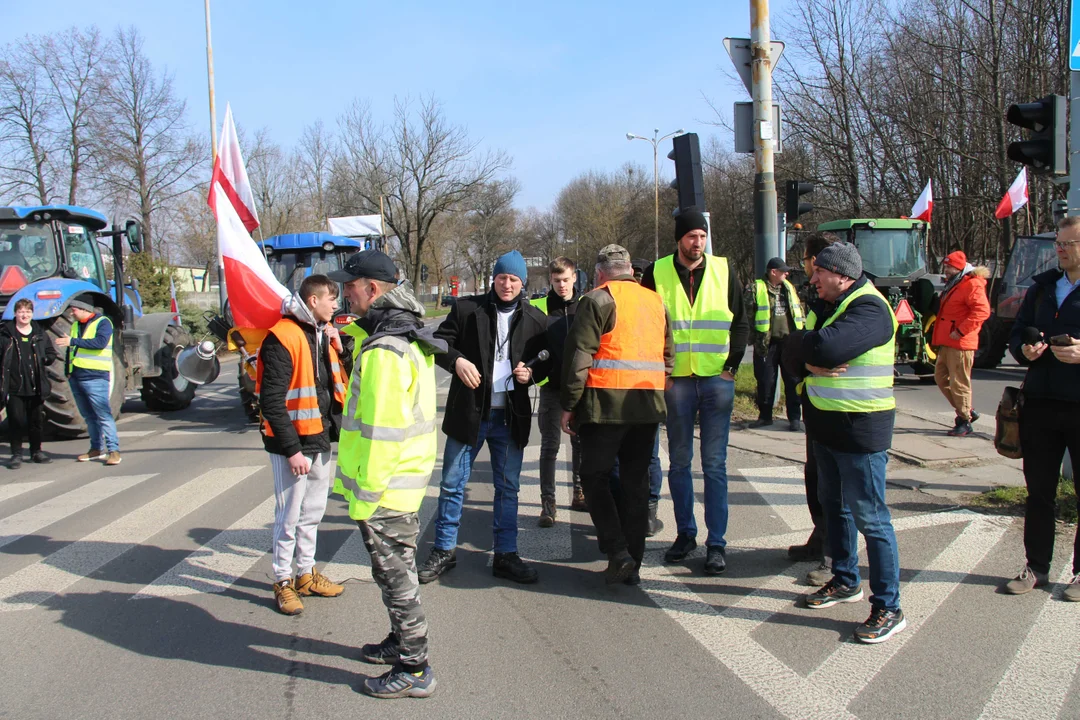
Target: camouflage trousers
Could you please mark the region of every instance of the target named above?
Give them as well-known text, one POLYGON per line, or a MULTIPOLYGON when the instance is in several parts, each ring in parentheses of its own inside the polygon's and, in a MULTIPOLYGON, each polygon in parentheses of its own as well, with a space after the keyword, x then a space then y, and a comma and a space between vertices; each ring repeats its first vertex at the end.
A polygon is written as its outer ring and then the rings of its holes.
POLYGON ((401 663, 418 666, 427 660, 427 622, 420 602, 416 563, 416 549, 419 531, 418 513, 404 513, 379 507, 366 521, 358 521, 365 545, 371 557, 372 575, 381 592, 390 617, 392 630, 398 638, 401 663))

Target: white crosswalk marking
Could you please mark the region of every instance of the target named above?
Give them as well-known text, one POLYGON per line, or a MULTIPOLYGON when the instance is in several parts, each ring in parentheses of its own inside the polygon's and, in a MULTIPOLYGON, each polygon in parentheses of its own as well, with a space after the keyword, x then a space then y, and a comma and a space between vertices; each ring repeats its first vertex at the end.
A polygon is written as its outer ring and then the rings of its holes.
POLYGON ((1062 601, 1060 594, 1063 585, 1072 578, 1072 563, 1070 559, 1058 580, 1059 586, 1044 604, 1031 629, 980 716, 981 720, 1015 719, 1024 720, 1034 717, 1058 717, 1080 664, 1080 625, 1077 621, 1075 604, 1062 601))
POLYGON ((38 531, 149 479, 157 474, 144 474, 103 478, 50 499, 6 518, 0 519, 0 547, 3 547, 27 535, 38 531))
POLYGON ((271 496, 239 520, 217 535, 201 548, 191 554, 133 597, 137 599, 152 597, 173 597, 201 593, 216 593, 225 591, 256 564, 271 549, 275 504, 275 498, 271 496))
POLYGON ((159 532, 213 499, 265 466, 218 468, 205 473, 98 530, 7 577, 0 592, 0 612, 33 608, 159 532))
POLYGON ((745 478, 759 495, 768 502, 775 513, 793 530, 807 530, 814 526, 807 506, 802 467, 781 466, 744 469, 736 471, 745 478))
POLYGON ((0 486, 0 502, 2 502, 43 486, 50 484, 51 481, 38 481, 36 482, 14 483, 6 485, 0 486))

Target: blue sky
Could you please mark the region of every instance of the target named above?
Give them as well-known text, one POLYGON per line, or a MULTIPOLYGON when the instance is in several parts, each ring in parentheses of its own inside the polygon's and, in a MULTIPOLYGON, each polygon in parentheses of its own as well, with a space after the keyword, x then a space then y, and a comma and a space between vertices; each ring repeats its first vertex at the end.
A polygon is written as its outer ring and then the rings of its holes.
MULTIPOLYGON (((645 135, 681 128, 730 143, 730 136, 707 123, 714 117, 705 95, 730 112, 732 101, 748 99, 732 76, 722 37, 749 35, 749 0, 681 3, 675 11, 640 2, 409 2, 306 2, 211 0, 218 123, 229 100, 238 122, 250 131, 265 126, 277 142, 292 147, 305 126, 320 118, 329 125, 354 98, 367 99, 377 120, 391 116, 395 96, 434 94, 443 104, 448 120, 463 125, 483 146, 504 149, 514 157, 512 172, 522 183, 518 206, 549 207, 568 180, 589 169, 614 170, 629 160, 648 168, 652 153, 648 143, 624 139, 627 131, 645 135)), ((203 3, 199 0, 157 2, 64 0, 39 4, 7 0, 0 42, 94 24, 110 33, 118 24, 135 25, 146 38, 146 51, 157 67, 173 71, 177 93, 186 99, 192 128, 209 133, 203 3)), ((661 176, 674 177, 664 144, 661 176)))

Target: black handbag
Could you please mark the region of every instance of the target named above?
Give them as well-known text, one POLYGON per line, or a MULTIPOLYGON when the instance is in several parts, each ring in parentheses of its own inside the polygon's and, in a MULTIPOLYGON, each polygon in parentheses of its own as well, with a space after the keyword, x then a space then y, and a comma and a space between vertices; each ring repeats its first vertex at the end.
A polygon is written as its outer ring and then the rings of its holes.
POLYGON ((1018 388, 1010 386, 1005 387, 996 412, 996 428, 994 438, 994 446, 998 453, 1008 458, 1019 459, 1023 457, 1023 453, 1020 440, 1019 419, 1024 403, 1023 386, 1018 388))

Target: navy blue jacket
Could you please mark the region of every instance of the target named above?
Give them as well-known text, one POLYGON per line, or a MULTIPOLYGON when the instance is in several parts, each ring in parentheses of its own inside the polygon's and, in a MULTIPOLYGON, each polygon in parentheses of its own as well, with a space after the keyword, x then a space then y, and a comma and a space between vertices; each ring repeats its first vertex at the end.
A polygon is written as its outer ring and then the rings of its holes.
MULTIPOLYGON (((807 377, 806 363, 825 368, 837 367, 888 341, 893 333, 892 323, 885 307, 879 299, 866 296, 853 300, 841 317, 828 326, 819 330, 796 331, 787 337, 782 355, 786 368, 797 377, 807 377)), ((803 411, 807 432, 811 439, 839 452, 858 453, 880 452, 891 448, 895 410, 865 413, 823 411, 814 407, 804 392, 802 398, 803 411)), ((819 299, 811 302, 810 309, 816 314, 819 328, 829 319, 848 295, 869 281, 863 275, 832 304, 819 299)))
MULTIPOLYGON (((78 333, 80 337, 71 339, 71 348, 80 348, 92 350, 102 350, 112 342, 113 328, 111 320, 106 316, 95 315, 85 323, 78 323, 78 333), (103 318, 98 326, 95 337, 91 339, 85 339, 81 336, 85 335, 87 326, 99 317, 103 318)), ((77 367, 72 369, 71 376, 78 379, 88 379, 99 378, 108 380, 111 372, 77 367)), ((69 348, 69 353, 74 351, 69 348)))
POLYGON ((1065 299, 1060 309, 1057 304, 1055 286, 1064 273, 1059 268, 1035 276, 1032 286, 1027 290, 1016 318, 1009 340, 1010 350, 1019 364, 1028 367, 1024 384, 1024 394, 1026 398, 1045 399, 1080 403, 1080 365, 1059 362, 1049 348, 1034 362, 1028 361, 1022 351, 1024 329, 1033 325, 1043 333, 1045 342, 1056 335, 1067 334, 1075 338, 1080 338, 1080 292, 1073 291, 1065 299))

